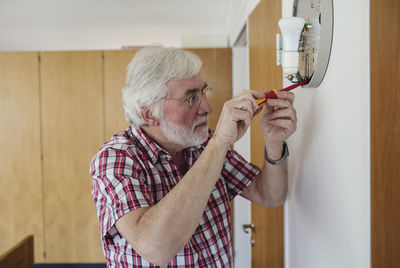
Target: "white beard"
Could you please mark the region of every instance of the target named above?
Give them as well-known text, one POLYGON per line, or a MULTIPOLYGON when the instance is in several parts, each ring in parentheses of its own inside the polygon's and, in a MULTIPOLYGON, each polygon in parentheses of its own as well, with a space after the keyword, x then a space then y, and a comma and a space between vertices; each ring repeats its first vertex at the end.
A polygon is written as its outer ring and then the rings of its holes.
POLYGON ((200 129, 195 130, 196 126, 200 125, 204 123, 208 122, 208 116, 200 117, 195 119, 191 128, 179 125, 175 123, 170 122, 167 118, 162 118, 160 126, 163 133, 166 138, 171 142, 175 144, 183 147, 187 147, 199 145, 205 142, 208 137, 208 123, 200 129))

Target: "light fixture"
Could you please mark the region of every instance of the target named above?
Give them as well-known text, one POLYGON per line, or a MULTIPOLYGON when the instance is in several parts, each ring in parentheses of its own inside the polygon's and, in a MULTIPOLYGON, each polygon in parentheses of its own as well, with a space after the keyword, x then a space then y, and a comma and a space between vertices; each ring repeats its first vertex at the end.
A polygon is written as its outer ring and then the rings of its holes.
POLYGON ((292 17, 288 17, 282 18, 279 22, 282 35, 277 34, 277 65, 282 65, 284 78, 294 83, 306 80, 309 82, 302 87, 315 88, 319 86, 325 75, 328 65, 332 46, 333 28, 333 0, 294 0, 291 13, 292 17))

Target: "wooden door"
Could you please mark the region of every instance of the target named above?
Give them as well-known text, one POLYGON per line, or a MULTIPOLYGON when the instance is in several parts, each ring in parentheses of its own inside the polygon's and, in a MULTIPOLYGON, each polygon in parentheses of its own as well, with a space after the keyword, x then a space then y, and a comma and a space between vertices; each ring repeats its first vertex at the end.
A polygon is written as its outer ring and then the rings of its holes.
POLYGON ((0 181, 0 255, 5 252, 29 234, 34 234, 35 260, 40 263, 43 258, 43 217, 42 180, 40 156, 41 152, 39 100, 39 72, 38 53, 32 52, 1 52, 0 58, 0 181))
POLYGON ((41 87, 42 140, 43 144, 43 173, 45 237, 45 261, 49 263, 58 262, 74 263, 91 262, 104 262, 104 258, 101 248, 100 237, 97 218, 91 195, 91 180, 89 174, 89 165, 90 161, 104 140, 103 97, 103 78, 102 51, 94 52, 50 52, 40 53, 41 59, 40 73, 41 87))
POLYGON ((398 78, 400 74, 400 55, 398 46, 400 41, 400 23, 399 19, 400 9, 400 3, 396 0, 381 1, 377 0, 370 0, 370 53, 371 87, 370 91, 371 135, 371 267, 375 268, 386 267, 400 267, 400 214, 399 210, 400 198, 400 83, 398 78))
MULTIPOLYGON (((281 1, 267 0, 261 0, 255 9, 250 15, 248 24, 249 44, 249 48, 250 88, 264 93, 267 89, 278 88, 282 88, 282 76, 280 66, 276 66, 276 33, 279 33, 278 21, 281 17, 281 1)), ((254 246, 252 249, 252 268, 262 268, 266 267, 271 268, 280 268, 284 267, 284 259, 283 206, 275 208, 265 208, 252 204, 251 215, 255 228, 253 232, 254 246)), ((259 125, 259 116, 252 121, 251 128, 251 162, 261 167, 264 162, 263 143, 263 137, 259 125)))

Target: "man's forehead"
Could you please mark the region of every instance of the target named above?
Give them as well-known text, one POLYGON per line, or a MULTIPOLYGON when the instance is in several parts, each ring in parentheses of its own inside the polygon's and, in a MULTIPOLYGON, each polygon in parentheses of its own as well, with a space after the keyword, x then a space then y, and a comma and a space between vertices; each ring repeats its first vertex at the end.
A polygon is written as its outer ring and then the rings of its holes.
POLYGON ((170 80, 167 82, 167 86, 169 89, 170 93, 181 92, 183 92, 181 94, 185 93, 186 91, 190 91, 194 89, 200 89, 202 88, 205 82, 203 81, 201 77, 193 77, 195 78, 187 79, 176 79, 170 80))

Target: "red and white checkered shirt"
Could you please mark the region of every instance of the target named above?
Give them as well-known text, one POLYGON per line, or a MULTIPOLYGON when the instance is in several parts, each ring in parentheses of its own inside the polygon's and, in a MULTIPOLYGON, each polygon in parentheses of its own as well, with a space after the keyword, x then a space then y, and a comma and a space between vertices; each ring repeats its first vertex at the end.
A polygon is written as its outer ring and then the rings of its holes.
MULTIPOLYGON (((98 216, 103 250, 109 267, 158 267, 143 259, 120 234, 115 226, 115 222, 125 214, 137 208, 153 206, 165 196, 183 177, 178 168, 172 161, 171 155, 150 139, 141 128, 132 125, 128 129, 113 136, 111 140, 102 146, 91 162, 90 171, 92 178, 92 194, 98 216)), ((211 194, 199 225, 188 242, 165 267, 232 267, 231 226, 231 215, 229 202, 247 186, 259 172, 259 168, 247 162, 233 150, 228 150, 220 176, 211 194)), ((206 144, 199 146, 190 147, 184 150, 184 156, 189 169, 204 149, 206 144)))

